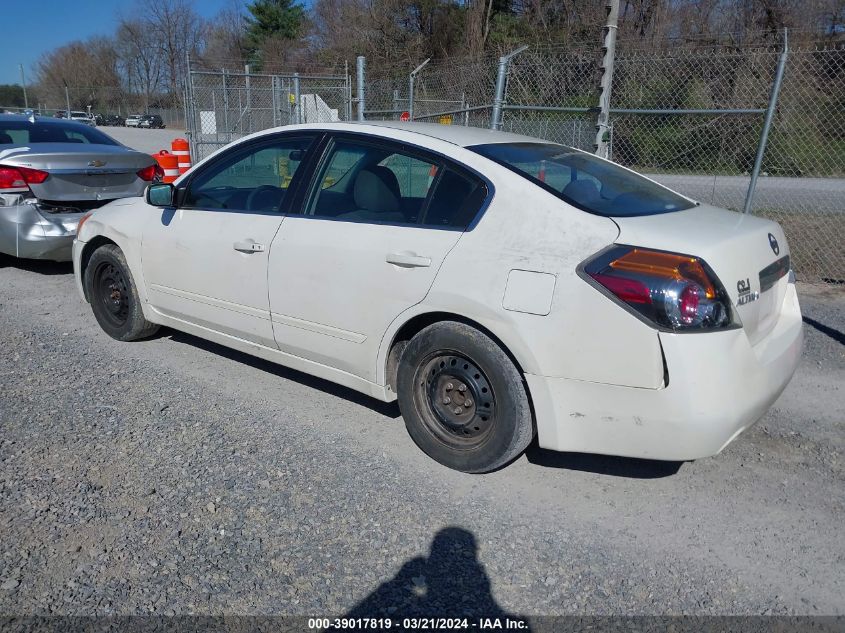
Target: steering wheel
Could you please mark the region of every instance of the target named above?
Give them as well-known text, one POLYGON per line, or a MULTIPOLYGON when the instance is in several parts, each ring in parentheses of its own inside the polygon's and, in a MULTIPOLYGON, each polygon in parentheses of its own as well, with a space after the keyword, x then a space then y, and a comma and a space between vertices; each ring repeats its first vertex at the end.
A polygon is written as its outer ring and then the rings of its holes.
POLYGON ((279 207, 284 193, 284 189, 273 185, 262 185, 252 190, 247 197, 245 204, 247 210, 272 210, 277 211, 279 207))

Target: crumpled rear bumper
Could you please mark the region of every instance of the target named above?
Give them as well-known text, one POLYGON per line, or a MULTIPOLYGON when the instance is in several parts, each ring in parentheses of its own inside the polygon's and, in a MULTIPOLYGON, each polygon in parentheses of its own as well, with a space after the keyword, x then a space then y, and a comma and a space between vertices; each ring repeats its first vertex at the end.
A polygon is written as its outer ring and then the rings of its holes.
MULTIPOLYGON (((0 204, 0 252, 22 258, 61 261, 70 261, 72 245, 82 213, 47 213, 40 210, 35 202, 25 202, 19 195, 17 204, 8 205, 0 204)), ((3 196, 7 201, 12 196, 3 196)))

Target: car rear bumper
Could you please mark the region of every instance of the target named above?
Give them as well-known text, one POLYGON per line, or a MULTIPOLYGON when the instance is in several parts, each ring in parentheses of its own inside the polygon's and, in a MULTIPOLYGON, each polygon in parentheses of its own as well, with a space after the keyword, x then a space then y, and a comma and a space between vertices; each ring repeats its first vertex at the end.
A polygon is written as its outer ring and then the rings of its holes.
POLYGON ((0 206, 0 252, 22 258, 61 261, 70 261, 73 241, 75 237, 81 213, 59 213, 53 214, 41 213, 36 205, 27 203, 8 206, 0 206))
POLYGON ((668 376, 668 384, 658 389, 645 389, 526 374, 526 378, 535 407, 539 446, 555 450, 593 453, 665 460, 691 460, 716 454, 764 415, 789 382, 799 362, 803 343, 802 319, 794 284, 788 284, 782 312, 775 328, 758 345, 752 346, 742 329, 696 334, 660 334, 668 376))

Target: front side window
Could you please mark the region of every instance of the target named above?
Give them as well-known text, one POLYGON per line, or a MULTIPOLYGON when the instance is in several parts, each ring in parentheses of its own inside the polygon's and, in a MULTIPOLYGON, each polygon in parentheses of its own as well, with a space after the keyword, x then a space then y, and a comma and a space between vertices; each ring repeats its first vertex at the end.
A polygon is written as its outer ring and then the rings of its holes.
POLYGON ((191 180, 183 202, 184 206, 215 210, 279 212, 291 182, 313 141, 310 137, 280 140, 234 151, 231 156, 215 162, 191 180))
POLYGON ((504 143, 473 146, 470 149, 505 166, 526 179, 538 185, 574 206, 588 212, 607 217, 625 217, 650 215, 673 212, 693 207, 694 203, 664 187, 628 170, 584 152, 560 145, 540 143, 504 143))
POLYGON ((435 162, 384 146, 363 144, 352 141, 339 141, 334 144, 318 178, 319 185, 312 194, 308 209, 308 215, 351 221, 415 224, 419 222, 437 169, 435 162))

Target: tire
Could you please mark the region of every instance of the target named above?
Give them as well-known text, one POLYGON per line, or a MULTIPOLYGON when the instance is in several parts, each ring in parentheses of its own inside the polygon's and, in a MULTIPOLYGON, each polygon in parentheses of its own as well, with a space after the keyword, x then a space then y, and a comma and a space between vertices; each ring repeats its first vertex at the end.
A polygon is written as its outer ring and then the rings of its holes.
POLYGON ((115 244, 108 244, 100 247, 93 253, 85 270, 84 279, 85 288, 95 317, 102 329, 111 337, 120 341, 133 341, 149 337, 159 329, 158 325, 151 323, 144 318, 137 289, 122 251, 115 244))
POLYGON ((534 436, 533 418, 528 396, 521 373, 501 347, 481 332, 465 324, 454 322, 440 322, 424 328, 408 344, 400 357, 397 379, 399 405, 411 438, 430 457, 449 468, 468 473, 480 473, 492 471, 510 462, 523 452, 534 436))

